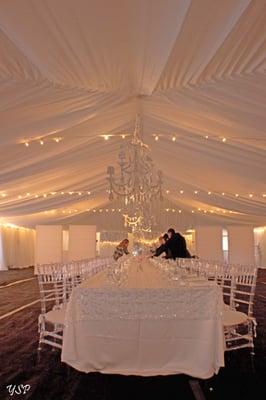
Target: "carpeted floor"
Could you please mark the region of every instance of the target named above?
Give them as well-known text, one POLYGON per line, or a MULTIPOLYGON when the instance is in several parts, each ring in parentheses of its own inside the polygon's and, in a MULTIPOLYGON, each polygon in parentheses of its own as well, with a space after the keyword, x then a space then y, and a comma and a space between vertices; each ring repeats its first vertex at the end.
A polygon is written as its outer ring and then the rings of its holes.
MULTIPOLYGON (((38 302, 16 313, 1 319, 3 315, 23 305, 33 302, 38 299, 38 286, 35 278, 27 281, 0 288, 0 399, 16 399, 20 398, 38 400, 120 400, 160 398, 164 400, 178 399, 183 400, 266 400, 266 270, 260 270, 258 280, 254 309, 258 324, 258 336, 255 342, 255 357, 251 357, 249 350, 245 349, 226 354, 226 367, 220 370, 219 374, 206 381, 196 380, 188 376, 182 375, 145 378, 131 376, 127 377, 114 375, 88 374, 81 373, 65 365, 60 362, 60 353, 47 348, 42 351, 41 360, 37 361, 37 345, 38 339, 37 322, 40 306, 38 302), (6 385, 30 385, 30 390, 24 395, 9 395, 6 385)), ((22 279, 27 279, 33 277, 33 269, 25 271, 16 271, 4 272, 2 278, 0 273, 0 286, 22 279)))

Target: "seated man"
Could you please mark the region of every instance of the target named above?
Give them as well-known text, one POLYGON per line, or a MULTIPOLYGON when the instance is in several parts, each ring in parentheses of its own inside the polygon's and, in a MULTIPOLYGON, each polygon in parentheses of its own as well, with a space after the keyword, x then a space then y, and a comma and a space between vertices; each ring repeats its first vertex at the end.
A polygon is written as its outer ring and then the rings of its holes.
POLYGON ((175 258, 190 258, 191 256, 187 249, 186 245, 186 241, 184 237, 179 233, 176 233, 174 229, 172 229, 172 228, 168 230, 169 238, 166 242, 163 248, 159 248, 157 252, 154 256, 158 256, 163 252, 165 252, 171 256, 167 258, 177 259, 175 258))
POLYGON ((154 254, 153 256, 157 257, 164 253, 165 253, 165 258, 172 258, 171 255, 170 249, 166 247, 166 243, 169 239, 169 237, 167 233, 162 236, 159 237, 159 242, 160 246, 156 249, 154 254))

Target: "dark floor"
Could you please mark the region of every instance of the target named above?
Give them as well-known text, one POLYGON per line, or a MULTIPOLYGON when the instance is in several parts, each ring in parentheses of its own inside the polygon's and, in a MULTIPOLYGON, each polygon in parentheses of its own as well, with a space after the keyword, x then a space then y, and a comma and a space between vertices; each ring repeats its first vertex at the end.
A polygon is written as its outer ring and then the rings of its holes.
MULTIPOLYGON (((182 375, 144 378, 131 376, 127 377, 115 375, 103 375, 96 373, 87 374, 78 372, 60 362, 60 355, 58 351, 52 351, 48 348, 42 351, 41 360, 37 362, 37 317, 39 313, 40 302, 1 320, 1 316, 23 305, 38 299, 38 289, 36 279, 0 289, 0 399, 9 399, 58 400, 120 400, 160 398, 164 400, 173 399, 190 400, 266 400, 266 270, 260 270, 258 280, 254 309, 258 324, 258 334, 255 343, 255 355, 252 360, 249 350, 245 349, 226 354, 226 366, 220 370, 219 374, 206 381, 194 379, 188 376, 182 375), (24 395, 9 395, 6 385, 30 385, 30 390, 24 395)), ((4 271, 5 276, 0 277, 1 284, 29 278, 33 275, 33 269, 26 271, 11 271, 10 275, 4 271)))

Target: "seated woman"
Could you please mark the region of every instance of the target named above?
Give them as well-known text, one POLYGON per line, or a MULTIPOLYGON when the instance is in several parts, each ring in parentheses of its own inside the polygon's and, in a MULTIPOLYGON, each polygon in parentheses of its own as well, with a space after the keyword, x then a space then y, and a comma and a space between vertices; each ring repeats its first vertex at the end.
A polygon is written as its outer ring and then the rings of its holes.
POLYGON ((129 242, 129 240, 128 239, 124 239, 116 248, 114 252, 113 257, 116 261, 125 254, 129 254, 128 248, 129 242))

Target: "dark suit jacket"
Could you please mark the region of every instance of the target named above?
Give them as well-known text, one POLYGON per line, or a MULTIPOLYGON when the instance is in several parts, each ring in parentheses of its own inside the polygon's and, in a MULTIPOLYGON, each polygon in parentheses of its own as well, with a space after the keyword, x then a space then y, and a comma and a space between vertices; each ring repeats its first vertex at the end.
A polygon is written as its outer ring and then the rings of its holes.
POLYGON ((163 244, 157 248, 154 255, 156 257, 160 256, 161 254, 165 252, 166 254, 166 258, 172 258, 172 256, 169 248, 167 248, 166 244, 163 244))
POLYGON ((166 252, 166 254, 170 254, 168 258, 174 258, 172 259, 181 258, 190 258, 190 255, 187 249, 186 244, 185 238, 180 234, 179 233, 175 233, 165 244, 159 247, 156 251, 155 257, 156 256, 158 256, 164 252, 166 252))

